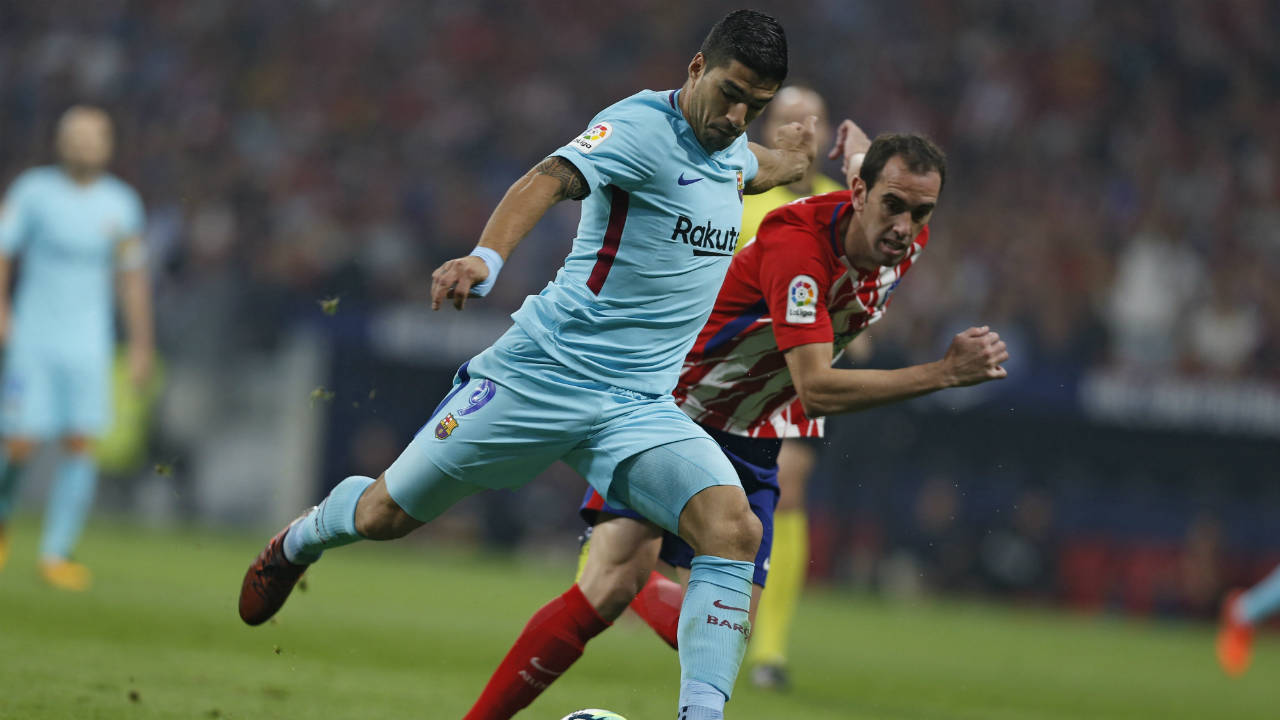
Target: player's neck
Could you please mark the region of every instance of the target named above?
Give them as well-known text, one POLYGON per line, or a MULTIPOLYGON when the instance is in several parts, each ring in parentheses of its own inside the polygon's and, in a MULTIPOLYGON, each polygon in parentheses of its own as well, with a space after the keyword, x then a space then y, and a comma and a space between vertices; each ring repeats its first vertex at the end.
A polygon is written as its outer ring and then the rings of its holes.
POLYGON ((689 104, 689 100, 691 93, 692 80, 687 79, 682 86, 677 92, 676 99, 677 106, 685 122, 692 127, 692 123, 690 119, 689 104))
POLYGON ((82 186, 87 186, 92 184, 99 178, 102 173, 101 169, 95 168, 79 167, 67 164, 63 164, 63 169, 66 175, 76 184, 82 186))
MULTIPOLYGON (((678 92, 676 101, 678 108, 685 122, 691 129, 694 127, 691 118, 689 105, 691 96, 692 80, 687 80, 678 92)), ((713 155, 717 150, 706 146, 695 130, 693 134, 697 142, 707 154, 709 156, 713 155)))
POLYGON ((837 234, 843 241, 842 254, 855 269, 866 271, 873 271, 878 269, 879 265, 869 259, 858 256, 855 250, 866 246, 865 232, 860 224, 854 223, 854 212, 847 212, 838 221, 837 234), (856 249, 851 252, 850 248, 856 249))

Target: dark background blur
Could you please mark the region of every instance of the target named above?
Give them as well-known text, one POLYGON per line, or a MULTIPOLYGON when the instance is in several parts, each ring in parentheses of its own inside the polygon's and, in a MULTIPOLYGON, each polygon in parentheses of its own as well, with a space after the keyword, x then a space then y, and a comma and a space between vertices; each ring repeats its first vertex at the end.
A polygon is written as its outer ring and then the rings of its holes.
MULTIPOLYGON (((814 574, 890 593, 966 591, 1144 612, 1210 614, 1225 586, 1251 581, 1280 557, 1280 289, 1280 55, 1275 48, 1280 1, 823 1, 755 4, 778 15, 790 37, 791 80, 824 93, 834 119, 851 116, 869 132, 926 131, 949 153, 949 173, 928 252, 872 335, 872 367, 936 360, 955 331, 989 323, 1010 343, 1009 380, 836 420, 812 491, 814 574)), ((160 336, 169 381, 154 420, 150 463, 120 473, 107 501, 142 518, 264 524, 286 519, 348 473, 379 474, 424 421, 459 363, 500 334, 520 300, 550 280, 568 248, 578 217, 571 202, 553 210, 515 254, 494 293, 462 314, 428 312, 429 271, 472 247, 490 211, 512 180, 583 129, 599 109, 642 88, 676 88, 708 26, 736 3, 617 2, 139 2, 0 2, 0 178, 50 160, 52 125, 73 102, 101 103, 117 121, 116 173, 137 187, 147 204, 160 336)), ((431 532, 500 546, 571 546, 581 479, 554 467, 540 483, 466 502, 431 532)))

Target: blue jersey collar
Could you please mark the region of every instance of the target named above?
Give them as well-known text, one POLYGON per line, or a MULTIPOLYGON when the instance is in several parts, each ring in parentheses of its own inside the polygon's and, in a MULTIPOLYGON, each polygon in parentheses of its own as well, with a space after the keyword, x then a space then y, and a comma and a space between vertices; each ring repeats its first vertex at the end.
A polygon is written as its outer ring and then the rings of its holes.
POLYGON ((838 223, 841 214, 846 208, 850 206, 850 202, 841 202, 834 208, 829 225, 829 234, 831 247, 837 258, 842 258, 845 253, 837 235, 838 223))

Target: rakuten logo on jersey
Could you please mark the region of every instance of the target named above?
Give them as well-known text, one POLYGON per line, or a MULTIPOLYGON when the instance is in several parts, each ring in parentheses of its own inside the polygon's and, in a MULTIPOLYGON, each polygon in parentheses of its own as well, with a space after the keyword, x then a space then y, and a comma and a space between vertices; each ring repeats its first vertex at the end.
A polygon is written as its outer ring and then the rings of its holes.
POLYGON ((677 220, 671 238, 674 241, 678 239, 694 248, 694 255, 722 255, 731 256, 735 249, 739 233, 737 228, 714 228, 709 220, 703 225, 695 226, 690 218, 680 215, 677 220))

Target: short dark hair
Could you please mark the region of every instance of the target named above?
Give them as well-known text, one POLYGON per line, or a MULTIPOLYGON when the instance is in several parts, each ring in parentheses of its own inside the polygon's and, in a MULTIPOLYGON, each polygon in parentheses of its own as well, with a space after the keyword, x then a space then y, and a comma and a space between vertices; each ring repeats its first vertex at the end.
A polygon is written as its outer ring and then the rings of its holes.
POLYGON ((788 69, 788 51, 785 33, 776 18, 757 11, 745 9, 729 13, 712 27, 700 48, 708 67, 721 67, 733 60, 738 61, 765 79, 772 80, 780 84, 785 80, 788 69))
POLYGON ((874 186, 888 161, 893 157, 901 157, 911 173, 924 174, 936 170, 940 176, 940 189, 945 184, 946 172, 946 157, 942 150, 924 135, 911 133, 909 134, 881 134, 875 138, 865 156, 858 175, 864 182, 869 190, 874 186))

